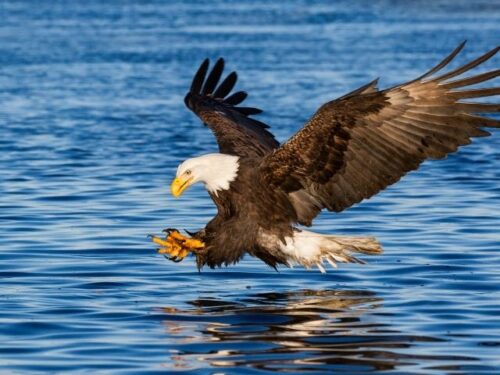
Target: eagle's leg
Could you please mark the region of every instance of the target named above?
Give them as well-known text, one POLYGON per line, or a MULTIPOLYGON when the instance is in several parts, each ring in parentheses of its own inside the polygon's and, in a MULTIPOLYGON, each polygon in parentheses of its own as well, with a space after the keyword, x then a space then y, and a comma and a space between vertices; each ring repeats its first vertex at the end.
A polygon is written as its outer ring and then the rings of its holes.
POLYGON ((164 231, 168 234, 167 238, 172 240, 179 244, 184 248, 190 249, 188 250, 195 251, 203 249, 205 247, 205 243, 195 238, 183 236, 178 230, 174 229, 168 229, 164 231))
POLYGON ((203 242, 195 238, 184 237, 180 232, 175 229, 168 229, 164 230, 167 234, 165 240, 156 236, 151 237, 153 242, 161 246, 158 250, 158 253, 168 255, 168 259, 177 262, 182 260, 191 252, 195 252, 203 249, 206 246, 203 242))
POLYGON ((153 235, 152 240, 153 242, 161 246, 158 250, 158 253, 163 254, 170 260, 178 262, 182 260, 189 253, 187 249, 182 248, 182 246, 168 237, 166 239, 162 239, 153 235))

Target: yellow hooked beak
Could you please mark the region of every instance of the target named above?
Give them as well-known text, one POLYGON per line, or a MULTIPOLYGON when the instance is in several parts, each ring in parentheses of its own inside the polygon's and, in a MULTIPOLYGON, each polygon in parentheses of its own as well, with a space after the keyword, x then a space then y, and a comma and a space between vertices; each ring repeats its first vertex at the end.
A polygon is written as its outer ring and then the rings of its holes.
POLYGON ((191 182, 193 179, 193 177, 181 176, 179 177, 174 179, 171 185, 171 191, 173 196, 177 198, 178 197, 182 194, 185 189, 190 186, 191 182))

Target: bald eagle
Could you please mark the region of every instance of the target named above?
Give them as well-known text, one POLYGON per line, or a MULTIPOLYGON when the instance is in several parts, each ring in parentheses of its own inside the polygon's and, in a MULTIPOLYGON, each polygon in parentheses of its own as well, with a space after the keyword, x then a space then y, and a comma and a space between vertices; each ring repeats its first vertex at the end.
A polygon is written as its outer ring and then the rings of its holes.
POLYGON ((481 128, 499 128, 500 120, 476 115, 477 113, 500 113, 500 104, 487 104, 463 100, 499 95, 500 88, 469 88, 469 86, 488 81, 500 75, 499 69, 466 77, 459 77, 494 56, 500 46, 460 67, 438 75, 463 48, 465 41, 433 69, 412 81, 384 90, 377 90, 377 79, 339 98, 323 104, 303 127, 281 146, 269 131, 269 126, 251 117, 261 112, 258 108, 239 106, 247 97, 247 93, 241 90, 230 95, 237 79, 237 72, 231 72, 219 85, 225 62, 220 58, 209 73, 209 59, 204 60, 195 75, 190 89, 185 98, 185 103, 215 135, 220 152, 188 159, 179 165, 171 187, 173 196, 178 197, 191 185, 202 181, 217 208, 217 214, 201 231, 184 236, 176 230, 169 229, 165 238, 153 236, 153 241, 160 246, 159 252, 179 262, 189 253, 195 253, 198 269, 206 265, 212 268, 236 263, 247 253, 275 268, 279 265, 291 266, 297 264, 325 271, 324 264, 328 263, 335 267, 338 262, 364 263, 352 253, 379 254, 383 250, 373 237, 352 237, 325 235, 305 230, 322 209, 340 212, 374 195, 418 167, 426 159, 442 159, 462 146, 471 143, 471 138, 491 135, 481 128))

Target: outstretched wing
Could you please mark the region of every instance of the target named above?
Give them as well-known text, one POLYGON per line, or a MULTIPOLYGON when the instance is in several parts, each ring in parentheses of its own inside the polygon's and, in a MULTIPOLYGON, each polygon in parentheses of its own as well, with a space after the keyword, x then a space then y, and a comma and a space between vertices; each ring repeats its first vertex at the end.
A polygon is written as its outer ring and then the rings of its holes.
POLYGON ((237 72, 232 72, 218 85, 224 69, 224 61, 221 57, 215 64, 208 76, 209 60, 204 60, 194 77, 191 87, 185 98, 185 104, 190 109, 212 130, 217 140, 220 152, 245 157, 264 156, 280 145, 267 129, 269 126, 248 116, 263 112, 259 109, 251 107, 237 107, 247 98, 247 92, 239 91, 229 95, 237 82, 237 72))
POLYGON ((500 121, 490 118, 473 115, 477 113, 500 113, 500 104, 487 104, 462 101, 471 98, 487 97, 500 94, 500 88, 465 88, 471 85, 487 81, 500 75, 500 69, 465 78, 451 79, 461 75, 492 57, 500 48, 496 48, 466 65, 434 78, 429 78, 447 65, 463 48, 465 41, 439 64, 428 72, 415 80, 380 92, 355 93, 324 104, 301 130, 278 149, 264 159, 261 166, 264 175, 270 185, 287 191, 298 213, 299 222, 308 225, 322 208, 339 212, 364 199, 368 198, 397 181, 408 172, 417 168, 426 158, 439 159, 456 150, 459 146, 469 144, 472 138, 490 135, 480 127, 500 128, 500 121))

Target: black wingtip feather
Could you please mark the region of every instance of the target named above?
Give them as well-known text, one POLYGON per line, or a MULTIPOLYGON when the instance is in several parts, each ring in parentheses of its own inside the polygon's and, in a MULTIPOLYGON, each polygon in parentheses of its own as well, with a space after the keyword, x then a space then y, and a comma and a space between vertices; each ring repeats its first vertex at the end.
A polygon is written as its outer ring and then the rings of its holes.
POLYGON ((215 98, 223 98, 229 94, 234 87, 237 81, 237 73, 235 72, 231 72, 223 81, 218 87, 215 92, 214 95, 215 98))
POLYGON ((231 95, 225 99, 225 101, 226 103, 234 106, 239 104, 245 100, 247 98, 248 94, 244 91, 240 91, 231 95))
POLYGON ((249 115, 258 114, 262 113, 262 110, 252 107, 235 107, 236 110, 241 113, 248 116, 249 115))
POLYGON ((247 98, 247 93, 243 91, 237 92, 224 99, 233 89, 237 81, 238 76, 236 72, 231 72, 218 86, 218 83, 223 73, 225 63, 223 58, 219 58, 216 62, 211 70, 207 75, 209 68, 209 59, 205 59, 200 66, 193 79, 190 90, 184 98, 185 105, 192 110, 196 111, 196 103, 203 99, 204 100, 216 99, 216 102, 221 103, 231 108, 244 116, 248 116, 262 113, 261 109, 250 107, 235 107, 247 98))
POLYGON ((203 87, 202 94, 207 95, 212 94, 222 74, 224 67, 224 59, 220 58, 219 58, 215 64, 213 68, 209 74, 203 87))
POLYGON ((209 67, 209 60, 207 57, 202 63, 196 73, 193 79, 190 90, 190 93, 195 94, 199 94, 209 67))

